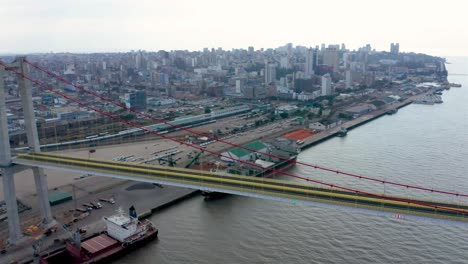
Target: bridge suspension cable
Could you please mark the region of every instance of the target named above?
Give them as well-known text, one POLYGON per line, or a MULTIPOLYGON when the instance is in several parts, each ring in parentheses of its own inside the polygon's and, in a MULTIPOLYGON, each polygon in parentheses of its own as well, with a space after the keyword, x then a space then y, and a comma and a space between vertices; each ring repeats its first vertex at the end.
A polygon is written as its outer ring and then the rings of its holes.
MULTIPOLYGON (((201 147, 190 143, 185 142, 157 132, 134 123, 123 119, 108 112, 82 102, 63 93, 47 86, 41 82, 32 78, 0 61, 0 65, 3 65, 6 69, 11 71, 17 75, 32 82, 41 88, 56 94, 68 100, 76 103, 83 107, 90 109, 115 120, 145 131, 154 135, 180 143, 199 150, 204 150, 204 151, 221 157, 225 157, 257 168, 264 169, 261 165, 238 159, 210 150, 201 147)), ((351 192, 370 196, 382 199, 408 203, 435 209, 442 209, 464 214, 466 212, 464 211, 448 207, 406 199, 373 193, 343 186, 316 180, 305 177, 292 174, 276 169, 270 169, 270 171, 287 176, 326 186, 351 192)))
MULTIPOLYGON (((78 89, 99 99, 99 100, 107 102, 124 109, 136 114, 170 126, 200 136, 205 136, 212 140, 236 147, 244 149, 263 155, 283 160, 288 160, 288 158, 273 154, 259 151, 212 136, 202 134, 196 131, 186 128, 183 126, 171 123, 166 120, 138 111, 123 104, 114 101, 108 98, 74 84, 60 76, 37 65, 26 60, 25 62, 40 71, 45 73, 53 78, 70 85, 78 89)), ((468 194, 454 192, 441 190, 419 186, 384 180, 338 170, 294 160, 292 163, 309 167, 316 169, 341 175, 374 182, 385 184, 428 192, 461 197, 468 197, 468 194)))

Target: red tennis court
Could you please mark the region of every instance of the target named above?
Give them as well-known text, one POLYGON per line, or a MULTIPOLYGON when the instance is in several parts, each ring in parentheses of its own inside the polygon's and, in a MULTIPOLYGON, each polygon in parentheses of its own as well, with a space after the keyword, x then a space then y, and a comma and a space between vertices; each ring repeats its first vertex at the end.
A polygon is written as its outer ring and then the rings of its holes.
POLYGON ((304 129, 300 129, 284 135, 281 137, 286 138, 297 140, 302 140, 315 134, 315 133, 312 132, 308 130, 304 129))

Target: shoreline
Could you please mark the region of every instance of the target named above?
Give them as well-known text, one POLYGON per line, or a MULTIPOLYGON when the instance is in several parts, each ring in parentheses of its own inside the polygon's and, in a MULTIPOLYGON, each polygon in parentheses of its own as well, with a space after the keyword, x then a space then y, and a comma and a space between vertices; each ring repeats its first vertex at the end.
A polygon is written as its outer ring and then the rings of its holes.
POLYGON ((402 102, 396 103, 391 106, 386 107, 363 115, 355 119, 346 122, 341 125, 318 133, 302 140, 305 142, 300 147, 301 150, 304 150, 313 146, 321 143, 336 136, 342 126, 349 131, 381 117, 387 114, 388 111, 392 109, 400 109, 412 104, 416 98, 425 94, 433 92, 429 91, 424 93, 410 97, 402 102))
MULTIPOLYGON (((173 196, 155 197, 157 201, 148 199, 147 193, 142 189, 134 191, 131 199, 124 199, 122 200, 136 205, 139 212, 139 218, 147 218, 162 212, 170 207, 196 196, 201 192, 199 190, 187 189, 178 187, 164 186, 165 190, 169 189, 173 196)), ((387 114, 390 109, 399 109, 407 106, 413 103, 414 99, 424 94, 424 93, 409 98, 402 102, 397 103, 379 110, 374 111, 347 122, 339 126, 326 131, 321 132, 304 139, 304 144, 299 147, 303 150, 323 142, 333 137, 335 137, 341 127, 351 130, 387 114)), ((140 183, 119 180, 118 181, 89 192, 90 196, 101 196, 112 193, 118 197, 125 196, 123 188, 130 185, 136 185, 140 183)), ((84 218, 72 227, 84 226, 89 230, 88 234, 92 234, 102 231, 102 226, 100 226, 100 221, 96 218, 95 214, 104 214, 104 210, 94 213, 93 217, 84 218)), ((73 200, 52 208, 54 212, 61 207, 69 207, 75 201, 73 200)), ((58 248, 55 242, 43 247, 49 252, 58 248)), ((28 253, 22 252, 20 259, 27 260, 31 260, 32 252, 28 253)), ((86 195, 81 197, 77 196, 77 201, 82 202, 91 199, 86 195)), ((281 135, 287 130, 292 130, 290 128, 266 137, 271 137, 281 135)), ((78 182, 65 185, 55 189, 68 188, 78 182)), ((92 179, 85 179, 79 182, 87 182, 92 179)), ((119 198, 118 204, 122 207, 125 203, 120 204, 119 198)), ((0 260, 6 256, 1 255, 0 260)), ((111 207, 106 204, 105 207, 111 207)), ((160 188, 153 188, 157 190, 160 188)), ((122 145, 116 145, 121 147, 122 145)))

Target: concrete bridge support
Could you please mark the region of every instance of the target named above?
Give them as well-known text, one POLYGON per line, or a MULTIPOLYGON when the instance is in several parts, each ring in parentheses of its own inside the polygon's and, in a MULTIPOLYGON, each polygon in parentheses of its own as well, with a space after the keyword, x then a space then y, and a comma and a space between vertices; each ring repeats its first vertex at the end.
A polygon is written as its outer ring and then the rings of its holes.
MULTIPOLYGON (((19 77, 19 90, 22 103, 27 136, 28 144, 32 152, 40 152, 40 145, 39 141, 32 97, 32 89, 31 82, 23 78, 19 77)), ((42 168, 32 167, 38 199, 38 203, 41 211, 42 223, 47 226, 54 223, 48 198, 48 192, 47 177, 42 168)), ((26 63, 24 62, 25 58, 24 55, 16 58, 20 70, 23 74, 28 75, 29 71, 26 63)))
POLYGON ((2 168, 2 175, 4 198, 6 204, 8 221, 10 243, 16 243, 20 241, 21 236, 18 209, 14 179, 14 174, 11 168, 11 154, 8 129, 5 100, 4 85, 4 75, 5 71, 4 67, 0 65, 0 168, 2 168))

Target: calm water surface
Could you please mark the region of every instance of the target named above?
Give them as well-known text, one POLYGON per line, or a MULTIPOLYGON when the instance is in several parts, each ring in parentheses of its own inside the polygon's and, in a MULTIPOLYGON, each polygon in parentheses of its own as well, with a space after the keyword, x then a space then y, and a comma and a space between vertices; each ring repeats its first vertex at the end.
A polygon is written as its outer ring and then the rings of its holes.
MULTIPOLYGON (((117 261, 121 264, 128 263, 468 263, 468 227, 400 219, 312 207, 300 203, 292 204, 244 197, 230 196, 217 201, 204 202, 200 197, 179 204, 151 218, 160 229, 160 239, 117 261)), ((450 81, 464 84, 462 88, 453 88, 443 94, 444 103, 439 105, 411 105, 402 109, 395 115, 383 117, 353 130, 345 138, 335 138, 302 152, 298 158, 302 161, 383 179, 442 189, 468 193, 468 76, 454 75, 449 77, 450 81)), ((365 188, 372 191, 405 196, 415 195, 427 198, 443 198, 452 201, 463 201, 456 198, 440 197, 432 194, 369 183, 318 171, 308 167, 296 166, 289 172, 355 188, 365 188)), ((449 58, 448 72, 468 75, 468 58, 449 58)))

